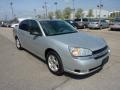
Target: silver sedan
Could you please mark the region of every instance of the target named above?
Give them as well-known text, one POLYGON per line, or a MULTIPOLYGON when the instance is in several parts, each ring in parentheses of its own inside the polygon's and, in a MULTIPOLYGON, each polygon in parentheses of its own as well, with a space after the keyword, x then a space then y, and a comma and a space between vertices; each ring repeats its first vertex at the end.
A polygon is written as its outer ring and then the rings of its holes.
POLYGON ((105 40, 99 37, 92 36, 78 31, 73 27, 69 24, 64 21, 58 20, 40 20, 29 19, 22 21, 16 29, 14 29, 14 36, 16 41, 16 45, 18 49, 26 49, 39 57, 46 61, 48 68, 53 74, 58 75, 62 75, 64 71, 72 73, 79 75, 83 75, 88 74, 97 70, 103 67, 104 64, 108 61, 109 57, 109 51, 110 53, 109 47, 105 41, 105 40))
POLYGON ((93 19, 89 22, 88 27, 88 28, 93 29, 99 29, 108 28, 109 26, 109 25, 105 20, 93 19))

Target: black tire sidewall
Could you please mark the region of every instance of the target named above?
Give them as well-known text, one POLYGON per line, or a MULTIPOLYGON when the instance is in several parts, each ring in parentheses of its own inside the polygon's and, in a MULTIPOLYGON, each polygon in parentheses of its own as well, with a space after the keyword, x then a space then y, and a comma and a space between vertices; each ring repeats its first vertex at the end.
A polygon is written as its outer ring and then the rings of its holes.
POLYGON ((60 76, 63 75, 64 70, 63 67, 62 61, 59 55, 54 51, 50 51, 47 53, 46 60, 48 68, 50 71, 51 72, 56 75, 60 76), (49 67, 48 62, 48 58, 51 54, 52 55, 56 57, 58 61, 59 65, 59 68, 57 72, 52 71, 49 67))

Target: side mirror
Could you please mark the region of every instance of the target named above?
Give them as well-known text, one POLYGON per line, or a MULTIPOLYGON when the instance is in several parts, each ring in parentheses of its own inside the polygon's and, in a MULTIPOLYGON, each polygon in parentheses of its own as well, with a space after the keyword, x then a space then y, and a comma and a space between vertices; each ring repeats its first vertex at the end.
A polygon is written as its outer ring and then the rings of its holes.
POLYGON ((30 34, 33 35, 38 36, 42 36, 42 34, 34 30, 35 31, 30 31, 30 34))

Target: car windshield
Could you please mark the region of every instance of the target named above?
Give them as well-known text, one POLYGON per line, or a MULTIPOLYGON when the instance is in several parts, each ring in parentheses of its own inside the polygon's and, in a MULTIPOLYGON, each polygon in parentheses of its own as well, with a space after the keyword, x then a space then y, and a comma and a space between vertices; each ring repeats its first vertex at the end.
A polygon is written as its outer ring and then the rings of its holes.
POLYGON ((40 23, 44 31, 47 36, 58 35, 65 34, 74 33, 78 32, 78 31, 66 22, 64 21, 40 21, 40 23))

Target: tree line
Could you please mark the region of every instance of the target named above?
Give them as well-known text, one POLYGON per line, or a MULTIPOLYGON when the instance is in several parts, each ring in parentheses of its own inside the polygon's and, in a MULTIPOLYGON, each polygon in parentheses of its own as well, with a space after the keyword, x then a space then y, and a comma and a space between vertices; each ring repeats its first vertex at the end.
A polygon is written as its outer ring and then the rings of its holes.
MULTIPOLYGON (((60 19, 70 19, 71 15, 71 13, 74 11, 69 7, 67 7, 63 10, 59 10, 59 9, 54 12, 52 11, 48 12, 48 14, 47 18, 51 19, 55 18, 60 19)), ((75 13, 75 18, 77 18, 84 17, 84 14, 83 9, 79 8, 78 8, 75 13)), ((93 10, 91 9, 89 9, 87 17, 93 17, 94 15, 93 14, 93 10)), ((44 13, 43 15, 38 15, 35 17, 40 18, 45 18, 45 17, 44 13)))

